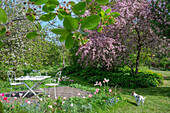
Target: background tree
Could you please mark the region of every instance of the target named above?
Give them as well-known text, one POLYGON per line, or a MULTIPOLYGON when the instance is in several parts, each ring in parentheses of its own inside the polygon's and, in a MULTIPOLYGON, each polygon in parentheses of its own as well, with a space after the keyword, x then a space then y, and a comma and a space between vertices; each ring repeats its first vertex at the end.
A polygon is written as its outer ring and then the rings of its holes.
MULTIPOLYGON (((152 16, 150 4, 147 0, 128 0, 124 1, 120 0, 116 0, 116 4, 109 6, 112 8, 112 12, 116 12, 120 13, 120 15, 116 20, 114 25, 109 25, 105 27, 104 27, 102 32, 100 35, 97 31, 89 32, 88 38, 89 37, 94 40, 90 40, 85 46, 80 47, 78 53, 82 54, 80 59, 82 63, 82 64, 89 65, 94 65, 95 63, 100 64, 101 67, 107 67, 110 69, 112 68, 113 64, 119 64, 123 63, 127 65, 131 68, 131 72, 137 74, 138 72, 139 63, 141 52, 150 49, 154 50, 158 50, 163 51, 163 48, 161 48, 161 44, 163 40, 162 40, 152 31, 151 26, 150 19, 152 16), (108 43, 107 46, 103 44, 108 43), (94 62, 90 62, 93 61, 94 59, 94 62), (108 42, 106 41, 109 40, 108 42), (90 59, 92 60, 87 60, 90 59), (135 72, 134 70, 135 67, 135 72)), ((105 12, 108 7, 106 6, 102 8, 105 12)))
POLYGON ((151 12, 152 16, 151 21, 152 25, 151 23, 152 28, 156 34, 160 36, 162 39, 166 39, 168 41, 170 38, 170 13, 169 15, 170 9, 170 1, 168 0, 152 0, 151 3, 151 12))

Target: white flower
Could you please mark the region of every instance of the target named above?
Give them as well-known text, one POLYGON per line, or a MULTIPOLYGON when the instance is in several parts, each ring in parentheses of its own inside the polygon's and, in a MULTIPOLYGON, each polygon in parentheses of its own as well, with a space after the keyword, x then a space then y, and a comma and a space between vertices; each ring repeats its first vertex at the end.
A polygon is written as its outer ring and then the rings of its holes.
POLYGON ((87 97, 84 96, 81 98, 85 99, 87 97))
POLYGON ((15 96, 15 93, 11 94, 14 96, 15 96))
POLYGON ((52 105, 48 105, 49 108, 52 108, 52 105))
POLYGON ((73 104, 69 105, 72 107, 73 107, 73 104))
POLYGON ((80 95, 80 93, 77 94, 80 95))
POLYGON ((64 101, 61 103, 64 104, 66 102, 64 101))
POLYGON ((41 101, 44 99, 40 98, 40 102, 41 101))
POLYGON ((26 102, 29 104, 32 102, 28 101, 26 102))
POLYGON ((23 93, 19 93, 19 96, 22 97, 23 93))
POLYGON ((50 97, 50 95, 47 96, 50 97))
POLYGON ((15 101, 17 98, 18 97, 14 97, 15 101))
POLYGON ((63 99, 66 99, 66 97, 63 97, 63 99))

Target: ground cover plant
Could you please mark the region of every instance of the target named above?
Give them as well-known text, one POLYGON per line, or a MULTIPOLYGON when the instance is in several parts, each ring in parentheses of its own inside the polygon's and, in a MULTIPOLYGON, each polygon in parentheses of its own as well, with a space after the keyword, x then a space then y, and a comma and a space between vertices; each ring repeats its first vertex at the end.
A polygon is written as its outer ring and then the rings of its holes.
POLYGON ((154 73, 154 72, 147 70, 149 71, 139 71, 139 73, 137 74, 132 74, 129 68, 127 67, 122 68, 120 67, 117 69, 110 70, 108 71, 101 68, 97 68, 91 67, 82 68, 74 66, 70 66, 63 69, 63 74, 68 75, 80 77, 85 80, 86 80, 90 83, 95 83, 96 81, 100 81, 102 82, 103 77, 107 78, 112 82, 109 82, 110 87, 111 86, 115 86, 117 85, 121 87, 131 87, 135 88, 140 87, 149 87, 158 86, 163 84, 163 78, 162 74, 158 73, 154 73))

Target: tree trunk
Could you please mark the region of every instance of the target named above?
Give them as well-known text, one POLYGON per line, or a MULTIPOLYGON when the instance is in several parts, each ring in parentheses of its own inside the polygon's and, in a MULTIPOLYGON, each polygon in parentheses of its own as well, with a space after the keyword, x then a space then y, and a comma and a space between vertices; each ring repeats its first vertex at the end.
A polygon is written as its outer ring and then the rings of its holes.
POLYGON ((138 74, 139 61, 140 58, 141 48, 139 45, 137 51, 138 51, 137 55, 136 64, 136 69, 135 74, 138 74))
POLYGON ((65 66, 65 59, 63 55, 63 69, 65 66))

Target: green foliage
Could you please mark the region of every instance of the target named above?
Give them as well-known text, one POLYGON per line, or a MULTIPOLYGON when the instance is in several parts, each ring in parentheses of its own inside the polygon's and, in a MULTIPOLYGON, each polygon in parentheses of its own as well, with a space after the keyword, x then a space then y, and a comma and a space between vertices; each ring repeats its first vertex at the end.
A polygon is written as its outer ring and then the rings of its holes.
POLYGON ((1 35, 5 34, 6 30, 6 28, 4 27, 0 27, 0 35, 1 35))
POLYGON ((90 67, 84 68, 73 66, 69 66, 71 67, 65 67, 64 70, 66 70, 62 73, 65 75, 68 75, 77 76, 85 80, 87 80, 87 82, 94 83, 97 81, 103 81, 103 78, 106 78, 110 80, 109 85, 114 86, 119 85, 117 86, 126 87, 134 87, 132 88, 141 87, 156 87, 163 84, 163 78, 161 74, 158 74, 150 71, 144 72, 140 72, 139 70, 139 74, 137 74, 133 75, 130 70, 129 68, 121 68, 115 69, 111 71, 103 70, 104 69, 90 67))
POLYGON ((160 64, 159 63, 160 67, 168 69, 170 69, 169 65, 170 67, 170 59, 166 58, 162 58, 164 59, 161 59, 160 64))
POLYGON ((67 37, 65 44, 65 46, 68 50, 69 49, 74 45, 74 41, 76 41, 72 38, 73 34, 71 32, 67 37))
POLYGON ((36 25, 37 29, 40 30, 42 29, 42 27, 40 23, 38 22, 36 25))
POLYGON ((4 9, 0 8, 0 22, 6 23, 7 19, 7 15, 4 9))
POLYGON ((78 23, 77 22, 75 18, 74 20, 74 18, 70 16, 66 16, 64 19, 63 23, 64 27, 68 30, 74 30, 78 27, 78 23))
POLYGON ((3 45, 3 43, 0 39, 0 47, 4 46, 3 45))
POLYGON ((28 33, 26 37, 29 39, 33 39, 37 36, 39 35, 35 32, 31 32, 29 33, 28 33))
POLYGON ((4 113, 4 109, 1 101, 0 102, 0 113, 4 113))
POLYGON ((33 9, 30 8, 29 7, 27 11, 28 15, 26 16, 28 20, 33 22, 35 19, 35 15, 32 13, 35 13, 33 9))
POLYGON ((40 17, 40 20, 44 21, 48 21, 53 20, 56 16, 56 14, 54 13, 47 13, 49 14, 45 14, 40 17))
POLYGON ((47 2, 49 0, 29 0, 30 2, 34 2, 36 6, 37 5, 41 5, 47 2))
POLYGON ((48 0, 48 2, 46 2, 42 9, 44 12, 49 12, 54 11, 54 10, 59 4, 58 0, 48 0))
POLYGON ((85 13, 86 7, 86 3, 84 2, 79 2, 79 3, 73 6, 72 11, 75 13, 73 14, 79 15, 83 15, 85 13))
POLYGON ((59 29, 52 29, 51 31, 56 34, 59 35, 65 36, 69 34, 71 32, 65 29, 61 29, 57 28, 59 29))
POLYGON ((110 1, 108 0, 96 0, 97 3, 102 5, 108 3, 110 1))
POLYGON ((90 30, 94 28, 99 24, 100 18, 98 15, 92 15, 88 17, 82 22, 81 28, 84 29, 85 29, 85 28, 90 30))
POLYGON ((29 113, 26 111, 19 111, 21 112, 17 112, 20 113, 29 113))

